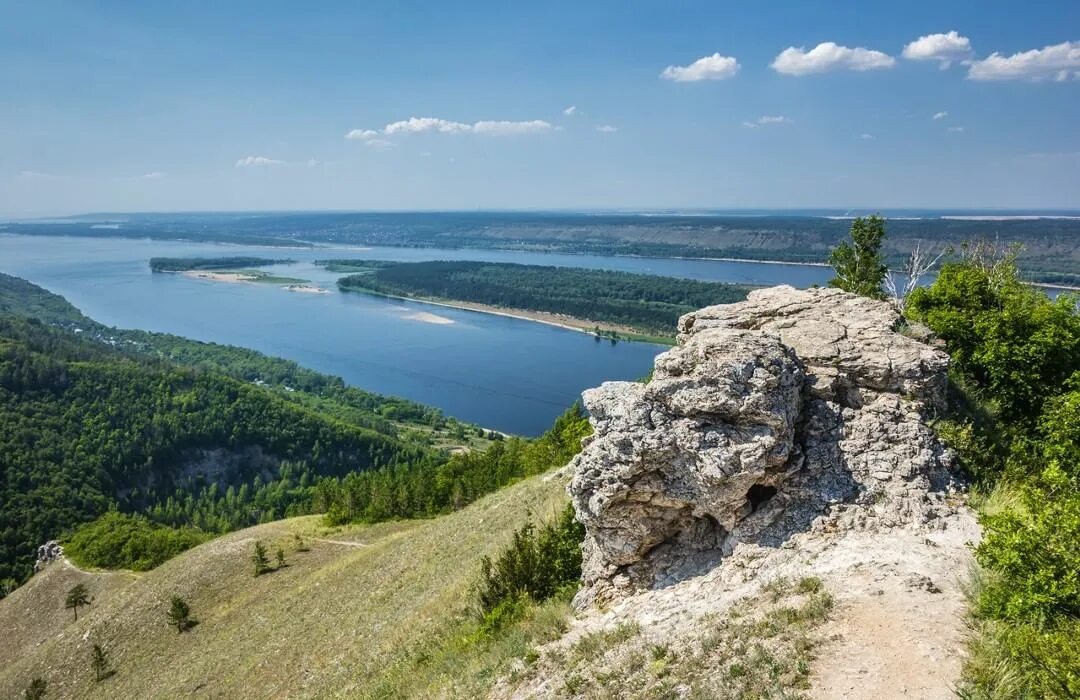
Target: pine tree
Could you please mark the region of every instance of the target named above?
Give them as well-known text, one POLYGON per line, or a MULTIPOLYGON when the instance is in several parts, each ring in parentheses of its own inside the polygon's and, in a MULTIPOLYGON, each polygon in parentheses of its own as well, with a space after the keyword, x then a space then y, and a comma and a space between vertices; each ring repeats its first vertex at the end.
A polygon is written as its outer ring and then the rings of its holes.
POLYGON ((40 678, 35 678, 26 689, 24 693, 25 700, 42 700, 45 696, 47 685, 46 681, 40 678))
POLYGON ((74 618, 77 622, 78 611, 79 607, 91 604, 91 600, 85 585, 80 583, 71 588, 68 593, 65 602, 65 607, 74 611, 74 618))
POLYGON ((107 655, 103 648, 97 644, 93 644, 91 664, 95 674, 95 679, 99 682, 111 675, 107 655))
POLYGON ((886 235, 885 219, 877 215, 866 217, 859 217, 853 221, 850 232, 852 243, 842 242, 830 253, 829 262, 837 276, 828 282, 829 286, 863 296, 876 299, 885 299, 885 293, 882 287, 888 271, 881 253, 881 247, 886 235))
POLYGON ((269 571, 269 561, 267 557, 266 549, 261 541, 256 541, 252 557, 255 567, 255 576, 258 576, 269 571))
POLYGON ((192 627, 194 622, 190 616, 190 607, 184 599, 178 596, 173 596, 171 600, 171 605, 169 610, 167 616, 171 625, 176 627, 179 633, 186 631, 192 627))
POLYGON ((285 554, 282 548, 278 547, 276 554, 277 568, 282 568, 286 566, 285 554))

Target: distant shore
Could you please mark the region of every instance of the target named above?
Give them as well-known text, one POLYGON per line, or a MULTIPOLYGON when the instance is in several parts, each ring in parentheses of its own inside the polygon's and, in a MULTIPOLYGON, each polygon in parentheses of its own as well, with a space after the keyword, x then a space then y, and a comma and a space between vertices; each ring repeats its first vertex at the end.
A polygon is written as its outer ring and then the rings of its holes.
POLYGON ((360 289, 352 289, 347 292, 357 292, 387 298, 420 303, 535 322, 568 330, 594 335, 597 328, 604 332, 613 332, 618 334, 618 340, 645 342, 662 345, 674 344, 674 336, 652 336, 628 327, 596 322, 554 313, 515 309, 511 309, 464 301, 439 300, 388 294, 360 289))

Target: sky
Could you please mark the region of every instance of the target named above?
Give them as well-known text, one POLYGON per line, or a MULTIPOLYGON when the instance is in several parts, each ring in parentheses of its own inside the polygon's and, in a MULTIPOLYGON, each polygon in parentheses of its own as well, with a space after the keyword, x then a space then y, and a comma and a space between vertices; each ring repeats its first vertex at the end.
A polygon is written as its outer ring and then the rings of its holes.
POLYGON ((764 208, 1080 208, 1080 1, 1001 2, 994 0, 658 2, 382 2, 188 1, 0 0, 0 217, 15 218, 107 211, 764 208))

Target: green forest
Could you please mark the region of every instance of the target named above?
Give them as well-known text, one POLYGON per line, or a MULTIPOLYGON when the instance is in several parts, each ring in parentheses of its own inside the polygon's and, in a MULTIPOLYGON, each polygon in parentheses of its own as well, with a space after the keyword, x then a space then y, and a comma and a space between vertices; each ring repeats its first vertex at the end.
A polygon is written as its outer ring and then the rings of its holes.
MULTIPOLYGON (((631 273, 591 269, 466 261, 432 261, 413 263, 383 263, 370 267, 368 272, 343 277, 338 283, 341 290, 440 300, 472 302, 505 308, 561 314, 592 322, 627 326, 645 334, 673 336, 679 316, 704 306, 739 301, 745 298, 748 289, 735 285, 631 273)), ((373 265, 368 261, 334 261, 325 261, 340 270, 350 264, 373 265)))
POLYGON ((242 268, 249 268, 291 263, 295 261, 288 259, 274 259, 246 256, 203 258, 202 257, 182 258, 155 257, 150 259, 149 266, 153 272, 179 272, 195 270, 230 270, 242 268))
POLYGON ((23 580, 30 572, 35 548, 46 540, 76 533, 71 542, 89 541, 79 537, 78 526, 93 520, 98 541, 104 527, 114 529, 112 552, 77 545, 72 554, 88 565, 110 566, 121 560, 134 569, 214 534, 311 510, 316 482, 362 470, 400 467, 427 468, 447 461, 449 447, 489 445, 487 432, 448 418, 432 408, 347 387, 344 382, 250 350, 187 340, 176 336, 106 328, 86 317, 60 297, 20 279, 0 274, 0 580, 23 580), (109 511, 142 515, 145 519, 121 523, 109 511))

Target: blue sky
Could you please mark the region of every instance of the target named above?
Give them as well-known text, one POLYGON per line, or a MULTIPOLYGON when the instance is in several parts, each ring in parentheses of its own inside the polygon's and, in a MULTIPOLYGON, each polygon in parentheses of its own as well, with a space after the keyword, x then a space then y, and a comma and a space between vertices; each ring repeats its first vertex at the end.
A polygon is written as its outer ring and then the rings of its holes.
POLYGON ((1080 208, 1080 3, 1074 1, 798 2, 388 2, 70 2, 0 2, 0 217, 37 216, 93 211, 311 209, 961 207, 1080 208))

